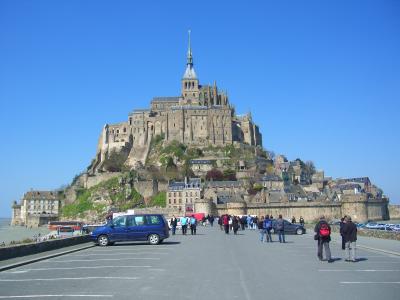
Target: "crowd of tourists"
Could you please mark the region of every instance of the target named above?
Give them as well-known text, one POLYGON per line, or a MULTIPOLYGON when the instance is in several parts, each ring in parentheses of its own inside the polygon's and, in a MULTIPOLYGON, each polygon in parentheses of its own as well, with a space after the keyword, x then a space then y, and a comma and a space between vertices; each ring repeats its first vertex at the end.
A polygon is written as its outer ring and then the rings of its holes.
MULTIPOLYGON (((272 215, 260 216, 243 215, 239 216, 224 214, 217 219, 221 230, 228 234, 232 233, 237 236, 239 230, 258 230, 259 234, 259 241, 263 243, 273 243, 272 231, 278 234, 278 241, 281 243, 286 243, 285 236, 285 222, 280 214, 276 220, 272 215)), ((331 228, 324 216, 321 216, 319 221, 314 228, 315 233, 314 238, 317 242, 317 256, 319 260, 332 263, 333 261, 329 244, 331 240, 331 228)), ((342 249, 346 251, 346 257, 345 261, 352 262, 356 262, 356 251, 357 227, 352 221, 350 216, 345 216, 341 219, 340 228, 340 233, 342 240, 342 249)), ((194 215, 187 217, 181 217, 180 221, 182 229, 182 235, 186 235, 189 227, 191 235, 196 235, 198 222, 194 215)), ((213 225, 215 217, 208 215, 207 217, 203 217, 200 224, 204 226, 208 224, 213 225)), ((170 221, 172 235, 175 235, 178 221, 177 217, 173 216, 170 221)), ((300 216, 299 221, 300 225, 304 226, 304 218, 300 216)), ((295 217, 292 217, 292 223, 296 223, 295 217)))

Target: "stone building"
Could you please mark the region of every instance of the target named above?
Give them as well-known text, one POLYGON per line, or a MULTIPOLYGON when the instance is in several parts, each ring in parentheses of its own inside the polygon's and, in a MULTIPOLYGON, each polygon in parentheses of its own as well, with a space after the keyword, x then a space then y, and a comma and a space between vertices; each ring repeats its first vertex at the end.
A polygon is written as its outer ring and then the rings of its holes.
POLYGON ((38 226, 46 224, 50 221, 58 219, 59 213, 61 207, 59 198, 56 192, 50 191, 31 191, 24 194, 20 205, 15 201, 12 207, 13 212, 12 216, 13 216, 11 224, 15 225, 38 226))
POLYGON ((190 167, 196 176, 205 176, 207 172, 212 170, 216 164, 215 160, 203 159, 194 159, 190 160, 190 167))
POLYGON ((189 45, 187 55, 186 68, 180 84, 181 88, 180 95, 172 97, 154 97, 149 109, 135 109, 129 115, 127 121, 116 124, 105 124, 99 139, 97 154, 94 162, 91 167, 92 172, 101 170, 102 164, 112 151, 123 151, 128 155, 127 164, 133 167, 140 161, 144 165, 152 138, 158 135, 162 135, 166 141, 176 140, 187 145, 194 145, 198 147, 213 145, 222 146, 236 142, 258 146, 262 146, 262 136, 257 125, 253 121, 250 113, 242 116, 236 115, 234 107, 230 104, 227 93, 220 90, 215 83, 211 85, 201 85, 194 69, 193 58, 189 35, 189 45))
POLYGON ((167 194, 167 208, 174 208, 179 210, 183 214, 187 213, 194 212, 194 203, 200 200, 201 196, 201 178, 188 178, 186 177, 184 182, 174 182, 169 184, 167 194))

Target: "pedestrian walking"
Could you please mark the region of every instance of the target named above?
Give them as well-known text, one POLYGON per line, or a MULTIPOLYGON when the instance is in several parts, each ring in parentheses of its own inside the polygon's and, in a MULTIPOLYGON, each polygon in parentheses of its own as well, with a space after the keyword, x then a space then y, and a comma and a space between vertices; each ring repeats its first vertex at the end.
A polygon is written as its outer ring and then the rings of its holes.
POLYGON ((234 216, 232 222, 233 231, 236 236, 237 234, 237 232, 239 228, 239 218, 236 216, 234 216))
POLYGON ((223 229, 223 216, 220 216, 218 219, 218 224, 220 227, 221 232, 223 229))
POLYGON ((278 234, 280 244, 281 243, 285 243, 284 225, 284 221, 281 214, 280 214, 276 222, 276 227, 278 234))
POLYGON ((193 214, 190 219, 190 223, 191 235, 196 235, 197 220, 194 216, 193 214))
POLYGON ((329 245, 329 243, 331 240, 331 229, 329 225, 326 221, 324 216, 321 216, 319 221, 316 225, 314 229, 315 235, 314 240, 315 238, 318 242, 318 246, 317 255, 318 257, 322 262, 323 258, 323 248, 325 252, 326 259, 329 263, 333 262, 329 245))
POLYGON ((209 216, 208 220, 211 226, 212 228, 213 226, 214 220, 214 216, 212 215, 210 216, 209 216))
POLYGON ((304 226, 305 222, 304 223, 304 219, 301 215, 299 221, 299 222, 301 226, 304 226))
POLYGON ((245 230, 246 221, 246 217, 244 214, 240 219, 241 230, 245 231, 243 230, 245 230))
POLYGON ((343 219, 342 217, 339 225, 340 227, 341 242, 341 246, 342 250, 345 250, 345 239, 343 233, 343 227, 345 223, 345 219, 343 216, 343 219))
POLYGON ((175 215, 173 215, 170 221, 172 231, 172 235, 175 235, 176 231, 177 223, 177 217, 176 219, 175 215))
POLYGON ((252 228, 252 218, 249 214, 246 219, 247 227, 250 231, 252 228))
POLYGON ((297 223, 296 222, 296 218, 293 216, 291 221, 292 221, 293 224, 297 223))
POLYGON ((226 234, 229 234, 229 216, 226 214, 222 216, 222 223, 226 234))
POLYGON ((272 231, 272 221, 269 216, 270 215, 266 215, 263 226, 265 231, 266 238, 266 242, 272 242, 271 229, 272 231))
POLYGON ((256 230, 257 228, 258 221, 258 217, 256 216, 255 215, 252 219, 253 225, 253 230, 256 230))
POLYGON ((262 216, 258 222, 258 224, 257 224, 260 236, 260 242, 262 243, 264 240, 265 231, 264 226, 264 217, 262 216))
POLYGON ((342 231, 343 232, 343 236, 345 241, 346 257, 345 261, 350 262, 356 262, 356 247, 357 233, 357 229, 356 225, 352 222, 351 217, 347 216, 344 219, 344 223, 342 231))
POLYGON ((181 219, 180 217, 182 228, 182 235, 186 235, 187 232, 188 220, 186 217, 182 217, 181 219))

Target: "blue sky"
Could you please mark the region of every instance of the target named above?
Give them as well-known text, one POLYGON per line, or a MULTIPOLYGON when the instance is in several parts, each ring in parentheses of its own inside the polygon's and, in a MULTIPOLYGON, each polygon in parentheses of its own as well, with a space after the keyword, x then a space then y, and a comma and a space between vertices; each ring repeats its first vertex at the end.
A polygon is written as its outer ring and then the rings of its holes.
POLYGON ((84 170, 94 156, 99 133, 104 124, 125 121, 129 112, 135 108, 146 108, 153 96, 179 96, 181 78, 184 72, 188 29, 192 29, 192 44, 195 68, 201 83, 206 84, 216 80, 219 87, 227 90, 238 114, 251 111, 262 132, 265 149, 284 154, 290 159, 313 160, 318 169, 324 169, 327 176, 338 177, 367 176, 389 196, 392 202, 400 203, 400 189, 398 184, 400 129, 400 0, 366 1, 207 1, 11 1, 1 0, 0 6, 0 125, 2 129, 0 153, 0 216, 11 216, 10 204, 30 189, 54 189, 71 182, 74 175, 84 170))

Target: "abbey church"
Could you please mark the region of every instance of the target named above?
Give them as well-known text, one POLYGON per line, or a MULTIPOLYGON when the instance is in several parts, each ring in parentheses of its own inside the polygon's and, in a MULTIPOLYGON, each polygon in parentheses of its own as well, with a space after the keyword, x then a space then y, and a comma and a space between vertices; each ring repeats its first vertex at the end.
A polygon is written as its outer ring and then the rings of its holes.
POLYGON ((240 143, 256 146, 262 146, 262 137, 257 125, 253 123, 251 114, 240 116, 236 115, 234 108, 229 102, 227 94, 218 90, 217 84, 209 85, 201 85, 194 69, 193 59, 189 32, 189 44, 187 54, 186 68, 181 81, 181 92, 179 96, 153 98, 150 109, 135 109, 129 115, 127 121, 115 124, 106 124, 103 129, 99 140, 95 162, 92 166, 92 172, 101 167, 102 163, 112 151, 125 151, 128 155, 127 164, 134 167, 137 162, 144 164, 147 156, 152 138, 161 134, 167 142, 175 140, 187 145, 192 145, 198 147, 204 147, 210 145, 224 146, 229 144, 240 143))

